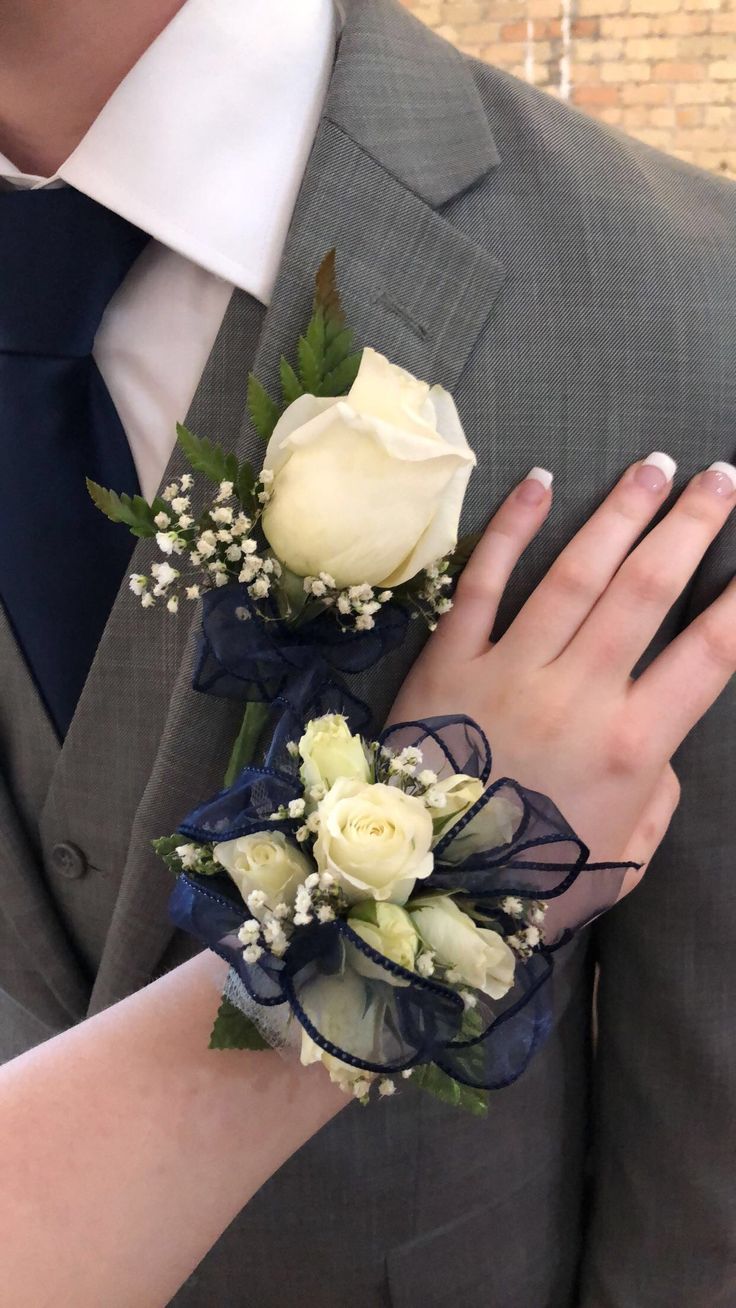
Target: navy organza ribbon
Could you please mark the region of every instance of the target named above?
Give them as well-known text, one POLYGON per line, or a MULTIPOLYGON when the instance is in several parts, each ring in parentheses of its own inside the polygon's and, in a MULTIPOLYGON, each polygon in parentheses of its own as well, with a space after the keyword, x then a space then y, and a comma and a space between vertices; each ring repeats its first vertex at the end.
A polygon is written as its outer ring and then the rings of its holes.
POLYGON ((233 584, 207 592, 203 600, 203 619, 193 683, 196 690, 226 698, 271 703, 275 701, 288 704, 294 713, 304 718, 325 712, 338 694, 356 730, 363 730, 370 720, 370 709, 347 690, 342 677, 368 669, 403 640, 408 620, 407 612, 396 605, 383 605, 374 617, 374 627, 368 631, 340 628, 333 610, 324 610, 298 625, 290 624, 280 616, 275 604, 261 601, 257 609, 245 585, 233 584))
MULTIPOLYGON (((432 1061, 458 1081, 478 1088, 497 1089, 518 1079, 551 1028, 551 980, 554 952, 578 929, 616 901, 629 863, 588 864, 588 851, 550 799, 503 777, 485 789, 480 799, 434 846, 434 872, 418 887, 423 895, 434 890, 457 895, 488 921, 512 932, 517 924, 500 907, 505 896, 548 901, 543 946, 517 965, 514 986, 500 1002, 476 991, 480 1033, 471 1040, 461 1038, 464 1004, 457 992, 431 978, 423 978, 376 953, 342 920, 297 929, 282 959, 265 953, 255 964, 246 963, 237 933, 248 913, 229 876, 181 875, 170 900, 171 920, 224 958, 231 965, 252 1001, 265 1007, 283 1004, 320 1047, 352 1066, 385 1075, 432 1061), (343 984, 349 970, 356 1007, 356 1041, 336 1046, 322 1030, 325 986, 343 984), (374 965, 365 977, 356 951, 374 965)), ((260 831, 281 831, 292 838, 299 822, 270 818, 273 811, 302 794, 297 762, 290 757, 281 733, 263 768, 246 767, 235 784, 195 810, 180 827, 182 835, 199 842, 219 842, 260 831)), ((400 724, 385 731, 380 741, 396 752, 410 745, 422 749, 424 767, 435 771, 441 781, 458 772, 489 782, 492 753, 483 732, 468 718, 457 716, 400 724)))

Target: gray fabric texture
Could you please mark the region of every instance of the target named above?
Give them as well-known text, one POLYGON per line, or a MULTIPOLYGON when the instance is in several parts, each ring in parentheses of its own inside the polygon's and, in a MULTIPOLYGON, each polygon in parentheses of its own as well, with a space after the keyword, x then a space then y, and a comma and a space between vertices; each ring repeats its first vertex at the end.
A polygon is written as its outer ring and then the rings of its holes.
MULTIPOLYGON (((247 365, 273 385, 281 352, 291 353, 308 314, 314 270, 329 247, 336 246, 344 302, 358 339, 453 392, 479 463, 466 503, 464 528, 478 527, 533 463, 553 467, 558 484, 552 518, 512 580, 499 622, 500 630, 629 461, 665 448, 681 463, 678 484, 712 459, 733 457, 736 386, 736 188, 616 133, 502 72, 459 55, 392 0, 352 0, 327 101, 294 214, 273 299, 263 322, 252 300, 236 292, 188 418, 188 425, 258 459, 259 441, 243 418, 247 365)), ((525 1079, 497 1096, 487 1122, 463 1118, 409 1092, 369 1111, 349 1107, 270 1180, 175 1297, 181 1308, 206 1308, 223 1303, 415 1308, 469 1303, 495 1308, 696 1308, 735 1301, 736 1203, 732 1181, 736 1095, 731 1029, 736 987, 736 903, 732 886, 734 699, 730 693, 689 740, 678 763, 686 799, 644 888, 568 952, 557 974, 555 1031, 525 1079), (590 943, 602 961, 600 1054, 596 1067, 596 1177, 581 1286, 589 1061, 590 943)), ((56 757, 11 643, 0 629, 2 667, 0 831, 0 984, 14 1003, 11 1049, 19 1048, 19 1012, 29 1014, 27 1043, 127 994, 192 951, 166 924, 167 874, 150 852, 150 837, 168 831, 196 799, 218 787, 239 710, 189 689, 193 631, 160 610, 145 615, 122 588, 64 747, 56 757), (85 855, 85 875, 61 874, 52 851, 69 841, 85 855)), ((665 626, 660 644, 733 572, 733 533, 725 533, 665 626)), ((404 647, 358 687, 382 716, 422 641, 418 627, 404 647)), ((148 545, 140 544, 133 566, 145 572, 148 545)))

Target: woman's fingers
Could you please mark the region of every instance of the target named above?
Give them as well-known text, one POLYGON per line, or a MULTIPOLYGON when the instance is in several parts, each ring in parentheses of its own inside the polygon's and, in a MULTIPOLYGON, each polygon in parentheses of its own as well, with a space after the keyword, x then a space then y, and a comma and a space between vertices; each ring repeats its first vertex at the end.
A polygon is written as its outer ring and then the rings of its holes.
POLYGON ((680 799, 680 786, 672 767, 667 765, 648 800, 622 856, 622 861, 640 862, 642 866, 637 870, 631 869, 626 873, 619 896, 619 901, 635 889, 645 874, 650 861, 665 836, 680 799))
POLYGON ((527 660, 531 649, 538 667, 551 662, 566 648, 608 585, 631 548, 669 494, 676 465, 668 455, 656 451, 642 462, 629 468, 608 497, 562 552, 546 576, 533 593, 504 637, 504 643, 511 652, 516 645, 527 660))
POLYGON ((574 639, 565 655, 591 676, 627 676, 648 647, 671 607, 687 585, 707 550, 736 505, 736 469, 725 463, 719 463, 695 477, 666 516, 645 538, 624 562, 574 639))
POLYGON ((719 597, 690 624, 651 664, 629 690, 630 706, 644 734, 655 731, 669 755, 673 754, 685 737, 717 698, 736 671, 736 578, 719 597))
POLYGON ((512 572, 521 555, 544 521, 550 509, 552 474, 541 468, 534 468, 507 498, 490 521, 459 579, 452 609, 443 617, 431 642, 432 652, 444 658, 469 659, 486 652, 499 602, 512 572))

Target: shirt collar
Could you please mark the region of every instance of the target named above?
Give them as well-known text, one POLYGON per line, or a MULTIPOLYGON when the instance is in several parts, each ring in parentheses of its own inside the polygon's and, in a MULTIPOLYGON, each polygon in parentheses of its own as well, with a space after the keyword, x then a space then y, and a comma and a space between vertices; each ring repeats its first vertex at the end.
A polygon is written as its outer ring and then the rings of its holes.
POLYGON ((75 150, 51 179, 29 178, 0 156, 0 175, 20 185, 55 185, 66 182, 128 219, 164 244, 268 304, 272 292, 287 230, 325 99, 334 60, 339 14, 329 0, 188 0, 121 83, 75 150))

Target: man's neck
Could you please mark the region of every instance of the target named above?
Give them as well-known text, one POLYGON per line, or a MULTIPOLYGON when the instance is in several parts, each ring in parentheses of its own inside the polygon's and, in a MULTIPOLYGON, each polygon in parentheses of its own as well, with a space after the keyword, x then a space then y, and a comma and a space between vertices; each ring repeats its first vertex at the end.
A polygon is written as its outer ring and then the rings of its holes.
POLYGON ((50 176, 74 149, 122 79, 183 4, 182 0, 63 0, 0 0, 0 149, 21 171, 50 176))

